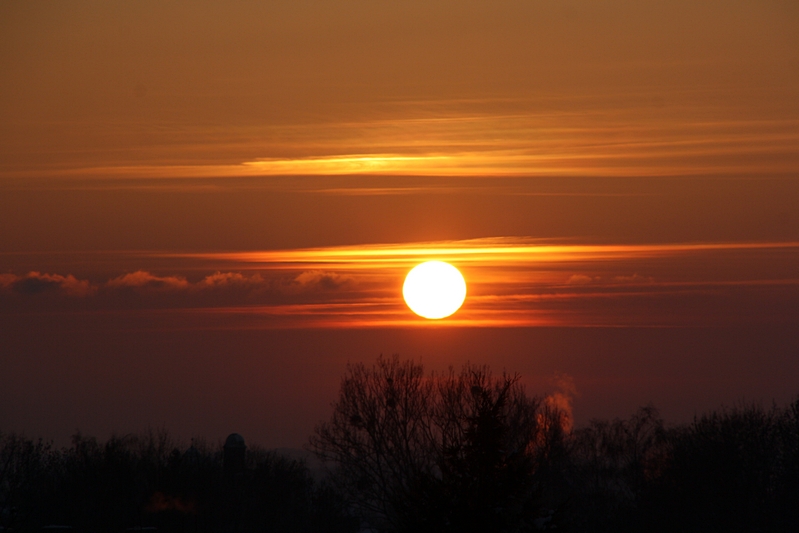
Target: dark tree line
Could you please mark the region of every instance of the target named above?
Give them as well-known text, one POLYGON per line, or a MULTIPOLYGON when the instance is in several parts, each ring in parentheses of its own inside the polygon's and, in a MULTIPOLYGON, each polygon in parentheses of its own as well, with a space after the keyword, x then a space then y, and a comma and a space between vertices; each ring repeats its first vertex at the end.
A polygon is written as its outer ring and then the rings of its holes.
POLYGON ((641 409, 627 420, 593 421, 586 427, 569 432, 564 416, 541 398, 527 395, 515 375, 492 376, 488 368, 465 365, 461 371, 426 375, 420 364, 381 357, 373 367, 357 364, 349 366, 330 420, 319 425, 310 443, 313 450, 333 467, 333 481, 368 528, 383 532, 516 532, 548 530, 586 532, 799 532, 799 400, 783 408, 753 405, 721 410, 680 426, 667 427, 652 405, 641 409))
POLYGON ((0 531, 38 531, 47 526, 70 526, 74 531, 97 532, 124 531, 131 528, 156 528, 163 531, 208 532, 274 532, 297 533, 357 531, 357 523, 346 511, 343 500, 328 486, 315 481, 304 463, 256 448, 248 450, 244 472, 232 475, 224 470, 222 449, 199 442, 188 448, 177 446, 164 431, 136 435, 114 436, 104 443, 78 434, 74 436, 70 447, 57 450, 42 441, 33 441, 11 434, 0 434, 0 531))
POLYGON ((222 449, 199 442, 188 448, 176 445, 164 431, 113 437, 104 443, 77 434, 68 448, 55 449, 47 443, 0 432, 0 531, 36 531, 47 525, 70 525, 74 531, 109 532, 156 526, 160 531, 213 532, 500 532, 566 531, 577 532, 799 532, 799 399, 784 407, 741 406, 706 414, 685 425, 666 425, 654 407, 646 406, 625 420, 595 421, 572 431, 567 417, 542 398, 527 394, 516 375, 492 375, 487 367, 469 365, 441 374, 426 374, 419 363, 381 357, 374 366, 349 365, 330 419, 318 426, 309 447, 328 464, 328 475, 318 482, 305 464, 258 448, 248 449, 240 471, 224 467, 222 449))

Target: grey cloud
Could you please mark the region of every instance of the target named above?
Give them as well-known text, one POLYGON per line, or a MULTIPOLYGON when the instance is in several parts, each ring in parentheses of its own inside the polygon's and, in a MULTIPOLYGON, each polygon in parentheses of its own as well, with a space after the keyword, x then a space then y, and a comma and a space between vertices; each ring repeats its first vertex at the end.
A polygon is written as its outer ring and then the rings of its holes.
POLYGON ((0 287, 20 294, 31 295, 53 292, 62 292, 71 296, 85 296, 96 291, 96 287, 92 286, 88 280, 79 280, 70 274, 66 276, 55 274, 41 273, 37 271, 32 271, 22 277, 11 274, 0 275, 0 287))

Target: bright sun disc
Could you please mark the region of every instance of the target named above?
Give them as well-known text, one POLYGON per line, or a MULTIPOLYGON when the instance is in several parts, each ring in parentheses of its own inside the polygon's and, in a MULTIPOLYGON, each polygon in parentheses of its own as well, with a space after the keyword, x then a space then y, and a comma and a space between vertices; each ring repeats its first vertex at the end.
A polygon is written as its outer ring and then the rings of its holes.
POLYGON ((463 303, 466 295, 466 284, 462 274, 453 266, 443 261, 428 261, 415 266, 408 274, 403 285, 403 296, 409 308, 416 314, 429 319, 440 319, 451 315, 457 311, 463 303))

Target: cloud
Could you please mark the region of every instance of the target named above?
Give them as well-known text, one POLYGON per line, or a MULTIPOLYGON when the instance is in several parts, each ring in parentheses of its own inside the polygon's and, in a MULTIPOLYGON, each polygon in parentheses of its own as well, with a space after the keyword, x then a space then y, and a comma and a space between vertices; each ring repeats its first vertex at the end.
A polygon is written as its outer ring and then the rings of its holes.
POLYGON ((206 277, 195 285, 196 288, 203 289, 209 289, 233 287, 237 287, 258 286, 263 285, 266 281, 258 274, 248 277, 241 274, 232 272, 224 273, 219 271, 206 277))
POLYGON ((32 271, 24 276, 17 276, 13 274, 6 274, 0 275, 0 287, 20 294, 29 295, 58 292, 73 296, 85 296, 96 291, 96 287, 92 286, 88 280, 79 280, 70 274, 66 276, 55 274, 41 273, 37 271, 32 271))
POLYGON ((126 292, 148 293, 153 297, 166 298, 174 303, 173 296, 181 298, 181 304, 207 302, 219 302, 220 297, 238 301, 243 298, 282 293, 289 294, 297 292, 297 287, 310 288, 334 289, 346 283, 350 279, 334 274, 327 275, 320 272, 304 273, 296 278, 266 279, 259 273, 250 275, 234 272, 215 272, 194 283, 181 275, 160 276, 144 270, 139 270, 117 276, 93 286, 88 280, 80 280, 72 275, 49 274, 33 271, 25 275, 9 273, 0 274, 0 291, 7 291, 22 295, 35 295, 45 293, 79 296, 96 295, 99 301, 112 304, 115 293, 126 292))
POLYGON ((636 273, 631 276, 614 276, 613 281, 617 283, 638 284, 649 284, 654 282, 654 278, 650 276, 642 276, 636 273))
POLYGON ((320 290, 327 291, 336 290, 353 282, 351 277, 346 276, 335 273, 326 272, 318 270, 313 270, 301 273, 293 280, 303 288, 310 290, 320 290))
POLYGON ((581 274, 576 274, 569 277, 566 282, 569 285, 583 285, 591 283, 596 280, 600 279, 599 277, 593 278, 593 277, 581 274))
POLYGON ((267 281, 259 273, 249 277, 237 272, 222 272, 218 271, 205 277, 198 282, 192 283, 182 276, 158 276, 146 271, 140 270, 135 272, 122 275, 107 282, 105 286, 109 288, 123 288, 146 289, 192 292, 208 290, 223 290, 260 287, 266 285, 267 281))
POLYGON ((187 289, 190 285, 188 281, 183 277, 175 276, 159 277, 145 271, 140 270, 135 272, 122 275, 107 282, 105 286, 113 288, 143 288, 161 290, 170 290, 187 289))
MULTIPOLYGON (((637 285, 654 283, 654 278, 650 276, 643 276, 636 273, 632 275, 620 275, 609 278, 611 284, 624 284, 637 285)), ((587 285, 600 282, 604 279, 600 276, 592 276, 581 274, 573 274, 566 281, 566 285, 573 285, 577 286, 582 285, 587 285)))

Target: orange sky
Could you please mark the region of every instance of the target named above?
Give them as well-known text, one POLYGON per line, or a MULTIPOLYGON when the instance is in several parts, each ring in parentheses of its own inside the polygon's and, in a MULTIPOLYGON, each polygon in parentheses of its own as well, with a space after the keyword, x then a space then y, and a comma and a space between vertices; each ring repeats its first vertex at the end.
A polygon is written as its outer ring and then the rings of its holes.
POLYGON ((370 360, 383 351, 421 358, 434 367, 471 360, 529 374, 529 385, 547 390, 547 377, 565 371, 582 393, 575 403, 577 422, 593 416, 620 416, 653 398, 676 418, 745 397, 768 401, 796 394, 799 297, 799 5, 786 1, 663 2, 509 1, 122 2, 5 2, 0 5, 0 320, 0 427, 60 438, 78 426, 94 433, 164 422, 186 435, 225 430, 229 416, 267 445, 297 445, 326 412, 346 360, 370 360), (463 270, 470 288, 464 308, 450 319, 432 324, 412 315, 399 298, 404 272, 425 257, 450 260, 463 270), (168 391, 153 385, 144 401, 131 380, 157 380, 159 367, 198 368, 168 391), (261 398, 262 411, 237 418, 221 397, 261 398), (254 372, 273 385, 286 372, 295 386, 263 399, 254 372), (26 391, 44 387, 63 400, 59 416, 50 412, 52 397, 29 403, 26 391), (192 423, 182 396, 213 408, 215 415, 192 423), (219 350, 239 363, 217 384, 219 350), (295 361, 325 369, 315 378, 295 374, 295 361), (688 372, 687 354, 704 360, 705 373, 688 372), (190 357, 188 349, 202 334, 215 338, 190 357), (257 422, 259 415, 275 419, 266 429, 257 422), (335 357, 319 355, 335 340, 335 357), (625 362, 603 369, 603 357, 625 362), (674 363, 653 363, 647 352, 674 363), (59 375, 80 381, 80 391, 59 375))

